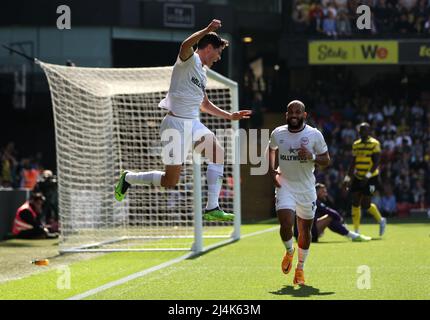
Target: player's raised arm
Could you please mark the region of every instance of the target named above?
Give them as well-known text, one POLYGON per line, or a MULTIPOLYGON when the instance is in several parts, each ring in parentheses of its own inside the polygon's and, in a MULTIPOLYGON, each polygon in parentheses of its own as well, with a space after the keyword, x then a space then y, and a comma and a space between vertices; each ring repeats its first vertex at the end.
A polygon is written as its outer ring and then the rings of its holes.
POLYGON ((210 32, 216 31, 217 29, 221 27, 221 21, 216 19, 214 19, 207 27, 193 34, 183 41, 180 48, 179 56, 182 61, 184 61, 190 58, 193 54, 193 46, 198 43, 198 42, 202 37, 210 32))
POLYGON ((220 118, 231 120, 238 120, 251 118, 250 117, 253 111, 249 110, 242 110, 232 113, 226 111, 221 109, 214 104, 208 99, 207 95, 205 95, 205 97, 202 103, 200 110, 220 118))

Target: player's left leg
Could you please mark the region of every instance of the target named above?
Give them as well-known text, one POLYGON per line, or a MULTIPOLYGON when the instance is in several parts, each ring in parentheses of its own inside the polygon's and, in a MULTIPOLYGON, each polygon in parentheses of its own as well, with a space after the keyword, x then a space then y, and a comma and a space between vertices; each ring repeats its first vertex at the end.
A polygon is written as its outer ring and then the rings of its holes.
POLYGON ((298 232, 299 232, 298 241, 298 261, 295 273, 294 282, 293 280, 294 285, 298 284, 299 285, 304 285, 305 283, 304 272, 304 268, 305 262, 309 254, 309 250, 311 242, 311 230, 313 222, 313 218, 309 219, 304 219, 302 214, 300 217, 298 212, 297 218, 298 232))
POLYGON ((382 216, 375 204, 371 202, 372 197, 375 191, 379 189, 379 176, 374 176, 368 180, 363 190, 363 195, 361 203, 364 209, 375 218, 379 225, 379 235, 381 236, 384 234, 386 226, 386 218, 382 217, 382 216))
POLYGON ((374 203, 371 202, 371 196, 366 195, 362 197, 362 201, 361 202, 362 206, 367 212, 373 216, 378 223, 379 225, 379 235, 381 236, 384 234, 386 226, 386 218, 382 217, 377 207, 374 203))
POLYGON ((203 217, 205 220, 212 221, 234 221, 234 214, 224 212, 219 205, 219 196, 222 188, 224 169, 224 150, 212 132, 199 122, 196 122, 193 128, 195 136, 203 136, 195 143, 194 151, 200 153, 210 161, 207 167, 206 176, 208 191, 208 199, 203 217))

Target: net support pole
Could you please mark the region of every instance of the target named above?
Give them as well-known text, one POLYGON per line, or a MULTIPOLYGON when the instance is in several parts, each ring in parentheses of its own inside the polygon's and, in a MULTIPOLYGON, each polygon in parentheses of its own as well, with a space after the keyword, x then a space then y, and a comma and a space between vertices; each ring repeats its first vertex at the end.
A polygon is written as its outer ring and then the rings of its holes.
MULTIPOLYGON (((234 229, 232 237, 235 241, 240 239, 241 213, 241 190, 240 167, 240 142, 239 121, 233 121, 232 126, 235 133, 234 138, 234 147, 233 180, 233 194, 234 192, 233 207, 235 216, 234 221, 234 229)), ((237 83, 233 83, 235 84, 231 87, 232 103, 232 112, 235 112, 239 110, 239 103, 238 90, 237 83)))
POLYGON ((202 209, 202 198, 201 175, 201 156, 198 154, 194 154, 193 165, 193 186, 194 188, 193 193, 194 215, 194 242, 192 246, 192 251, 196 254, 203 252, 203 232, 202 209))

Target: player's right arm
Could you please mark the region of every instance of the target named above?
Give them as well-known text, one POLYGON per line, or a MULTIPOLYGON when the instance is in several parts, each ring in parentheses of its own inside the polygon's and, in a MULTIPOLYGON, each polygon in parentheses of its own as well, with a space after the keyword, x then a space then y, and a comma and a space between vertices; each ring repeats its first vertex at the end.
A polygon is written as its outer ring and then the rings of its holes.
POLYGON ((351 160, 350 165, 348 169, 347 174, 344 179, 343 183, 345 187, 345 188, 349 188, 352 182, 353 177, 355 169, 355 165, 356 159, 354 155, 353 155, 351 160))
POLYGON ((276 160, 278 156, 278 150, 276 149, 272 149, 270 146, 269 149, 269 173, 272 180, 274 184, 277 188, 281 188, 281 186, 278 180, 278 178, 280 175, 279 171, 276 168, 276 160))
POLYGON ((198 42, 202 37, 211 32, 215 31, 219 28, 221 27, 221 21, 219 20, 214 19, 207 27, 193 34, 183 41, 180 48, 179 54, 180 60, 184 61, 188 60, 194 53, 193 46, 198 43, 198 42))
POLYGON ((280 173, 277 169, 277 165, 278 153, 278 147, 275 136, 275 129, 272 133, 270 139, 268 148, 269 164, 269 174, 274 184, 277 188, 280 188, 281 186, 278 179, 280 175, 280 173))

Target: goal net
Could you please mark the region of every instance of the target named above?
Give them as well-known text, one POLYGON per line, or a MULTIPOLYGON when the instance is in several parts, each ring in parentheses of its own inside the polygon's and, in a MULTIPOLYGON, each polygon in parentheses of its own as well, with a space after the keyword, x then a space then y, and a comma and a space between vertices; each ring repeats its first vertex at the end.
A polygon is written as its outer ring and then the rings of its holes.
MULTIPOLYGON (((122 170, 141 171, 164 170, 161 154, 159 126, 166 113, 158 104, 168 90, 173 67, 139 68, 87 68, 59 66, 38 61, 48 79, 54 112, 59 196, 59 208, 61 231, 60 252, 170 250, 191 250, 198 252, 240 238, 240 206, 239 139, 236 134, 238 123, 202 114, 201 121, 214 132, 224 134, 223 142, 227 157, 235 160, 226 162, 223 187, 220 198, 220 204, 225 211, 235 213, 235 222, 202 222, 202 206, 206 205, 207 189, 205 178, 206 164, 194 162, 190 153, 182 171, 180 181, 176 188, 167 190, 151 186, 131 186, 123 202, 117 202, 114 197, 114 186, 122 170)), ((230 112, 238 110, 237 84, 209 69, 207 91, 210 99, 221 108, 230 112)))

